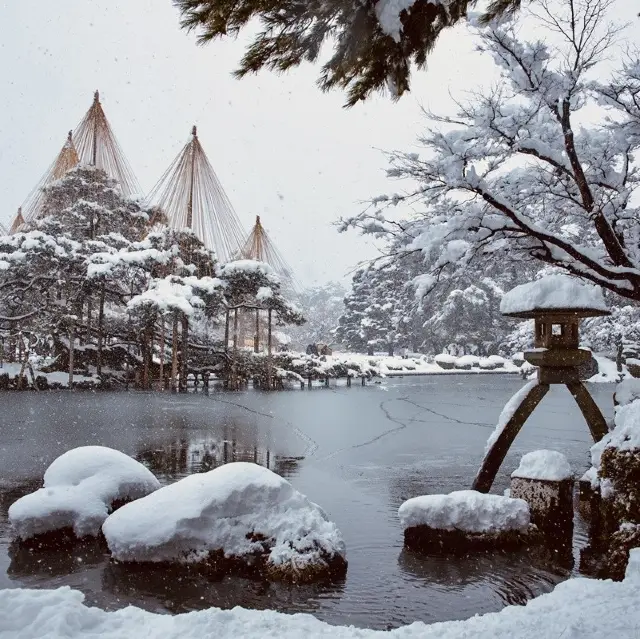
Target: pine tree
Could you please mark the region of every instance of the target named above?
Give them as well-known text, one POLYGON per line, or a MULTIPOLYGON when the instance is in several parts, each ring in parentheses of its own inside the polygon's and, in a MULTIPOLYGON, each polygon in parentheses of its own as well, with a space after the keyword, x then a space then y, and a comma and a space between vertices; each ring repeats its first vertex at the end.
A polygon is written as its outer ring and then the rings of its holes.
MULTIPOLYGON (((173 0, 181 13, 183 29, 197 30, 199 43, 207 43, 217 38, 236 35, 252 21, 258 21, 263 27, 247 50, 236 73, 240 77, 264 68, 283 72, 304 62, 316 62, 325 42, 331 42, 334 48, 332 57, 322 67, 319 83, 323 90, 339 88, 348 90, 348 107, 367 98, 372 92, 386 89, 396 98, 408 90, 412 64, 422 69, 440 34, 466 17, 467 11, 477 3, 473 0, 449 0, 444 2, 429 0, 269 0, 173 0)), ((492 0, 484 16, 484 21, 519 9, 521 0, 492 0)))

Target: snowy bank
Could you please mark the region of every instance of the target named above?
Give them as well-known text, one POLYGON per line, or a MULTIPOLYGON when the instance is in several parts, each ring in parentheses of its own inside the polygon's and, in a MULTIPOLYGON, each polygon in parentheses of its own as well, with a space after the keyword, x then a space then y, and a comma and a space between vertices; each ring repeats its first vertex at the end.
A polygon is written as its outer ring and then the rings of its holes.
POLYGON ((404 530, 405 546, 421 552, 463 552, 493 548, 508 548, 518 546, 525 542, 530 531, 530 513, 528 504, 525 500, 490 494, 485 494, 470 490, 464 490, 441 495, 428 495, 412 498, 402 504, 398 511, 400 522, 404 530))
POLYGON ((103 523, 111 511, 123 503, 146 496, 160 487, 158 480, 146 467, 130 457, 116 450, 99 446, 86 446, 70 450, 53 461, 44 474, 44 487, 19 499, 9 508, 8 515, 14 536, 22 541, 47 533, 71 530, 76 537, 97 536, 103 523))
POLYGON ((144 637, 148 639, 296 639, 477 639, 539 639, 549 637, 561 637, 565 639, 631 639, 637 637, 640 618, 637 601, 640 584, 640 550, 633 550, 625 580, 619 583, 581 578, 575 578, 559 584, 552 592, 533 599, 523 606, 509 606, 497 613, 478 615, 463 621, 451 621, 429 625, 419 622, 388 632, 329 625, 307 614, 290 615, 271 611, 247 610, 239 607, 232 610, 211 609, 177 615, 156 614, 133 607, 111 612, 84 605, 84 594, 66 587, 53 590, 32 590, 22 589, 0 590, 0 638, 5 639, 87 639, 121 639, 125 637, 144 637))
POLYGON ((501 301, 500 310, 503 314, 511 315, 551 309, 592 310, 608 314, 608 308, 603 296, 601 288, 584 282, 575 278, 560 274, 552 274, 535 281, 517 286, 505 294, 501 301))
POLYGON ((189 476, 120 509, 106 520, 103 531, 113 558, 123 562, 167 562, 183 564, 199 564, 215 570, 242 566, 262 570, 270 577, 302 580, 323 576, 346 569, 344 541, 335 524, 327 520, 321 509, 292 487, 289 482, 264 467, 252 463, 237 462, 224 465, 208 472, 189 476))

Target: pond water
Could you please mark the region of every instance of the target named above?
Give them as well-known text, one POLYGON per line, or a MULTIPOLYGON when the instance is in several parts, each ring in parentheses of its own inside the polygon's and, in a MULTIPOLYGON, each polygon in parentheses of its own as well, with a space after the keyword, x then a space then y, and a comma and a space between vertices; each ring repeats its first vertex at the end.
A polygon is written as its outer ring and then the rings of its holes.
MULTIPOLYGON (((572 573, 558 566, 535 564, 525 554, 505 556, 499 554, 468 558, 423 558, 403 550, 403 537, 396 511, 403 500, 417 495, 469 488, 480 462, 484 446, 504 403, 524 383, 514 376, 468 375, 394 378, 364 387, 319 388, 271 393, 247 392, 176 395, 144 393, 0 393, 0 588, 49 588, 68 585, 84 592, 89 603, 111 610, 131 604, 154 611, 175 613, 210 607, 271 608, 286 612, 309 612, 328 622, 380 629, 392 628, 419 620, 430 622, 463 618, 525 601, 549 590, 572 573), (198 578, 185 579, 165 573, 132 573, 110 562, 104 553, 91 547, 64 554, 32 555, 9 548, 7 511, 12 501, 40 486, 43 472, 53 459, 70 448, 91 443, 114 447, 143 461, 165 484, 229 461, 255 461, 290 479, 293 485, 324 508, 342 531, 347 544, 349 567, 345 581, 329 585, 295 587, 228 577, 216 582, 198 578)), ((493 488, 498 493, 508 486, 508 476, 523 453, 542 447, 564 451, 578 474, 587 468, 590 439, 586 425, 567 390, 556 387, 548 394, 519 435, 493 488)), ((590 387, 607 418, 612 413, 612 385, 602 384, 590 387)), ((576 550, 585 543, 584 526, 579 520, 575 535, 576 550)))

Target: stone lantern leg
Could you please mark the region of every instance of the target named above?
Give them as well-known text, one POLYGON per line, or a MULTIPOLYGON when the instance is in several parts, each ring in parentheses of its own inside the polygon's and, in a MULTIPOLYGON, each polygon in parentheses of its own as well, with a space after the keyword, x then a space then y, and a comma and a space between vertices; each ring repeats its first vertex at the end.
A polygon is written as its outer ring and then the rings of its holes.
POLYGON ((591 351, 579 348, 579 323, 582 318, 609 315, 600 289, 569 276, 556 274, 515 288, 504 296, 501 305, 502 315, 523 319, 535 319, 535 348, 524 353, 525 360, 538 367, 537 383, 532 384, 515 405, 510 402, 507 418, 501 419, 473 484, 473 489, 485 493, 490 490, 496 475, 513 441, 528 418, 549 390, 551 384, 565 384, 575 399, 587 423, 594 441, 600 441, 608 431, 605 419, 586 387, 580 380, 579 367, 592 358, 591 351))

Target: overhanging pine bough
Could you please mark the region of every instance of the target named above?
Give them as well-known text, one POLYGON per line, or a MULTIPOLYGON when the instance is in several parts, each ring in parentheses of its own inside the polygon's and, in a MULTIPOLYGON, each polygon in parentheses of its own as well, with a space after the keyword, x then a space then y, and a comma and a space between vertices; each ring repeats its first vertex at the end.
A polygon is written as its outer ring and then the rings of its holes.
MULTIPOLYGON (((323 90, 339 88, 347 91, 347 106, 352 106, 375 91, 386 90, 396 99, 409 89, 411 65, 423 68, 441 32, 459 22, 476 3, 470 0, 326 0, 173 0, 181 14, 181 27, 198 32, 198 43, 203 44, 224 36, 236 36, 252 19, 258 19, 262 28, 246 51, 236 72, 238 77, 266 68, 277 71, 286 71, 306 61, 316 63, 323 44, 328 41, 333 44, 333 56, 323 65, 318 83, 323 90)), ((482 19, 486 20, 518 10, 521 0, 496 0, 489 5, 482 19)))

